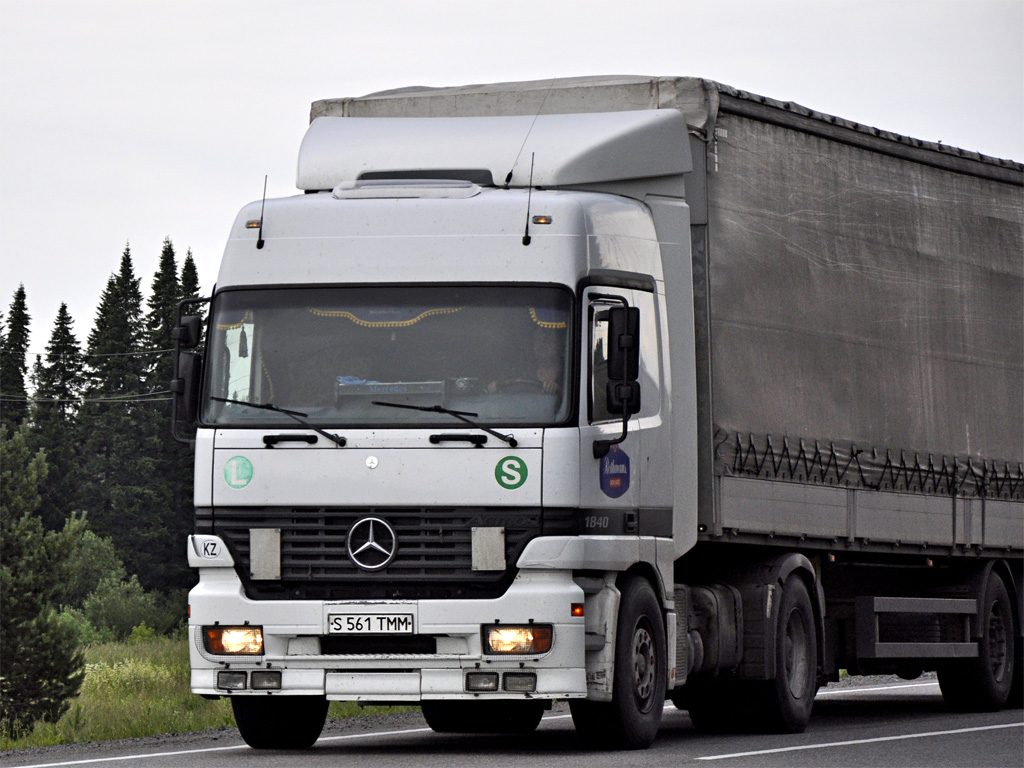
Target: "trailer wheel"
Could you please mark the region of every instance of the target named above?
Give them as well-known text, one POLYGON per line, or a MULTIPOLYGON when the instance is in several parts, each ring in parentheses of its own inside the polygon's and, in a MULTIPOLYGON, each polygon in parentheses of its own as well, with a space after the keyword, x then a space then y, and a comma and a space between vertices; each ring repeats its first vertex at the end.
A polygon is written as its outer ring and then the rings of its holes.
POLYGON ((420 708, 428 725, 433 731, 440 733, 465 733, 524 734, 534 732, 543 716, 545 704, 541 701, 423 701, 420 708))
POLYGON ((996 711, 1006 704, 1012 687, 1016 657, 1014 624, 1011 604, 1006 586, 998 575, 991 573, 985 587, 979 653, 976 658, 958 660, 945 663, 938 670, 940 689, 947 705, 958 711, 996 711))
POLYGON ((230 700, 238 729, 244 741, 254 749, 296 750, 309 748, 317 741, 323 729, 329 704, 324 696, 233 696, 230 700))
POLYGON ((766 730, 785 733, 799 733, 805 729, 809 721, 817 686, 817 649, 816 626, 812 605, 806 585, 800 577, 793 575, 783 584, 776 638, 776 678, 765 685, 761 710, 766 730))
POLYGON ((572 700, 570 706, 574 725, 582 738, 589 743, 624 749, 642 749, 653 743, 660 725, 667 685, 667 665, 665 632, 660 605, 649 582, 641 578, 631 578, 622 589, 616 639, 613 696, 611 703, 572 700))

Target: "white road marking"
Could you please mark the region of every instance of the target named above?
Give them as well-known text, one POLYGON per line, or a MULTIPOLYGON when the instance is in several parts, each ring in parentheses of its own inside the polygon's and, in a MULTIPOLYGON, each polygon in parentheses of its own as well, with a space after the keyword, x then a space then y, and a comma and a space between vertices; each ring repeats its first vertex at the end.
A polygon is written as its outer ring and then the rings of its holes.
POLYGON ((55 768, 59 766, 71 766, 144 759, 153 758, 229 751, 249 748, 245 744, 241 745, 213 748, 198 749, 136 755, 129 755, 47 763, 29 764, 16 768, 55 768))
MULTIPOLYGON (((202 754, 250 749, 246 744, 228 746, 109 757, 34 764, 28 764, 17 768, 62 768, 66 766, 74 766, 160 758, 165 757, 202 754)), ((710 756, 695 758, 701 760, 714 760, 732 757, 821 748, 833 746, 899 739, 917 738, 936 734, 931 733, 888 737, 866 740, 804 746, 718 756, 710 756)), ((317 743, 393 736, 430 732, 429 726, 400 730, 321 737, 317 743)), ((887 690, 938 686, 935 681, 924 683, 913 683, 868 687, 858 687, 819 691, 818 696, 851 694, 887 690)), ((1006 728, 1024 724, 1010 724, 957 731, 939 732, 953 734, 973 730, 982 730, 994 728, 1006 728)), ((560 720, 571 718, 570 714, 546 715, 542 721, 560 720)), ((666 709, 670 708, 670 704, 666 703, 666 709)))
MULTIPOLYGON (((16 768, 59 768, 65 766, 71 766, 95 764, 122 761, 150 759, 174 756, 191 755, 250 749, 246 744, 220 747, 150 753, 138 755, 130 755, 25 765, 16 768)), ((395 736, 427 732, 432 732, 428 726, 408 729, 389 731, 352 734, 322 737, 318 739, 317 744, 326 742, 395 736)), ((544 721, 567 718, 571 715, 553 715, 544 718, 544 721)))
POLYGON ((706 761, 810 750, 831 748, 855 745, 940 736, 945 736, 992 730, 1012 728, 1024 728, 1024 722, 986 726, 890 736, 797 746, 700 757, 694 759, 706 761))
POLYGON ((819 691, 816 697, 835 695, 845 695, 869 692, 914 688, 938 687, 938 681, 932 681, 923 683, 910 683, 868 687, 858 687, 831 689, 826 689, 819 691))

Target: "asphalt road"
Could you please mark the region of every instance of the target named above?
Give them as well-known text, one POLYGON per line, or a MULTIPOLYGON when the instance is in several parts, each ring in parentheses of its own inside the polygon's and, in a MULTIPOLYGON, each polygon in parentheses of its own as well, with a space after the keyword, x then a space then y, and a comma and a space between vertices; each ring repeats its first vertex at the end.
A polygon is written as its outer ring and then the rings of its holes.
POLYGON ((845 766, 956 766, 1024 766, 1024 712, 1019 708, 984 714, 956 714, 945 709, 935 680, 871 682, 823 689, 817 696, 813 721, 802 735, 705 735, 695 732, 686 714, 668 704, 658 739, 650 749, 637 752, 605 752, 590 750, 576 738, 568 712, 562 705, 546 715, 536 733, 526 737, 442 735, 431 733, 418 713, 330 722, 314 749, 299 753, 255 751, 246 747, 232 729, 193 734, 0 753, 0 766, 44 768, 63 766, 166 768, 277 766, 372 766, 376 768, 404 768, 408 766, 541 766, 545 768, 628 768, 632 766, 706 766, 710 768, 750 767, 845 766))

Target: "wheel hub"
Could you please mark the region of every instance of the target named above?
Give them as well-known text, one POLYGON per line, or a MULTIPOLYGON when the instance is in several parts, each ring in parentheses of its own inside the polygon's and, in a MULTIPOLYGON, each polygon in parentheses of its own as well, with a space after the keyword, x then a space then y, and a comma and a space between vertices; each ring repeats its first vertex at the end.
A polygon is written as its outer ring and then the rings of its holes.
POLYGON ((992 606, 989 618, 989 654, 993 679, 1002 681, 1006 671, 1006 648, 1007 642, 1005 625, 1000 604, 996 603, 992 606))
POLYGON ((656 661, 654 655, 654 642, 651 635, 647 629, 639 626, 634 634, 633 643, 634 682, 636 697, 639 702, 647 702, 652 700, 656 668, 656 661))
POLYGON ((807 661, 809 653, 808 636, 800 613, 794 610, 789 617, 783 639, 784 646, 783 650, 786 676, 791 695, 795 698, 802 698, 807 688, 807 683, 810 672, 807 661))

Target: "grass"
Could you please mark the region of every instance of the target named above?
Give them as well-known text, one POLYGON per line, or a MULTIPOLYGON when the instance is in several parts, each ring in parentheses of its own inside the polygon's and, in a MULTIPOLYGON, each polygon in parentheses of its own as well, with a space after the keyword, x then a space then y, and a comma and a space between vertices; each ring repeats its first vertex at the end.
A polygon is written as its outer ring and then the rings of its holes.
MULTIPOLYGON (((30 734, 17 739, 0 736, 0 750, 190 732, 235 725, 229 700, 225 699, 210 701, 193 694, 189 690, 190 674, 187 641, 155 638, 143 642, 102 644, 85 648, 86 675, 79 695, 62 718, 55 723, 38 723, 30 734)), ((328 717, 337 718, 401 711, 397 708, 373 707, 362 708, 352 702, 332 702, 328 717)))

